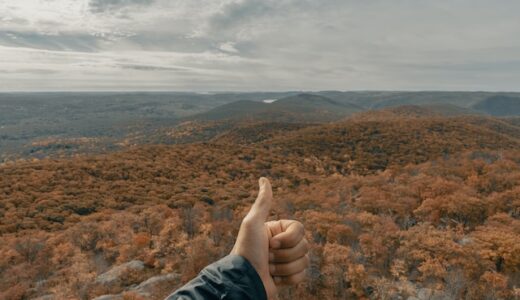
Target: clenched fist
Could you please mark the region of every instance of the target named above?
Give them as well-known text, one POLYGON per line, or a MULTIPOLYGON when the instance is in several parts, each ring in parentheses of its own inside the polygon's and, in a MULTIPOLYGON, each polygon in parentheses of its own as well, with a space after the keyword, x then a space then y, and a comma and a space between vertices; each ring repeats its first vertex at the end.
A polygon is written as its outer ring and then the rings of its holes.
POLYGON ((262 177, 259 181, 260 188, 259 193, 251 209, 242 222, 236 242, 230 254, 244 256, 253 266, 259 275, 264 285, 269 299, 276 299, 278 292, 277 286, 295 284, 305 280, 305 270, 309 266, 308 243, 304 236, 304 227, 300 222, 292 220, 282 220, 266 222, 272 205, 273 197, 271 185, 268 179, 262 177))

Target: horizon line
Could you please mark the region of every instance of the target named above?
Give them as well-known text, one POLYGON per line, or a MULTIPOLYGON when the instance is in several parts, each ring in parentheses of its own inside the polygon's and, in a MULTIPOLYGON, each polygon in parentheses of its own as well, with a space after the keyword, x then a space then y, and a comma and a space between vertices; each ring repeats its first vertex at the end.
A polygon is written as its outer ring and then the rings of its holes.
POLYGON ((339 90, 330 89, 324 90, 250 90, 236 91, 237 90, 208 91, 172 90, 148 90, 142 89, 144 90, 32 90, 28 91, 18 90, 8 90, 4 91, 0 90, 0 94, 47 93, 177 93, 198 94, 202 95, 207 94, 233 94, 256 93, 311 93, 334 92, 340 92, 344 93, 353 92, 397 92, 395 93, 404 92, 429 92, 472 93, 520 93, 520 90, 458 90, 414 89, 391 90, 385 89, 377 90, 379 89, 339 90))

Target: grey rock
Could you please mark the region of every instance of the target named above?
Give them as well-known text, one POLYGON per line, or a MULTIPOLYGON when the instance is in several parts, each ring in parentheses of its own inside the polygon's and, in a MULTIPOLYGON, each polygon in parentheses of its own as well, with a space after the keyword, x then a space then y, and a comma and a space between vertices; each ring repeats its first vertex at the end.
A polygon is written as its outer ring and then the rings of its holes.
MULTIPOLYGON (((168 273, 170 274, 160 275, 149 278, 138 285, 134 286, 126 291, 135 293, 146 298, 151 297, 155 291, 163 285, 174 286, 179 283, 181 276, 176 273, 168 273)), ((94 298, 93 300, 123 300, 123 293, 119 294, 109 295, 104 295, 94 298)), ((103 275, 107 273, 101 274, 103 275)), ((111 272, 112 270, 108 271, 111 272)))
POLYGON ((419 289, 417 296, 418 300, 447 300, 451 298, 441 291, 425 288, 421 288, 423 289, 419 289))
POLYGON ((122 294, 119 294, 115 295, 104 295, 97 297, 91 300, 122 300, 123 298, 122 294))
POLYGON ((111 285, 119 282, 122 275, 130 271, 142 271, 145 267, 144 262, 137 260, 133 260, 131 261, 112 268, 108 271, 98 276, 95 281, 96 283, 104 285, 111 285))
POLYGON ((131 290, 145 297, 149 296, 152 291, 156 290, 156 288, 164 284, 168 284, 172 285, 180 280, 180 275, 176 273, 171 273, 169 274, 156 276, 152 277, 141 283, 137 286, 131 290))
POLYGON ((44 295, 36 298, 32 298, 32 300, 53 300, 58 299, 52 294, 46 294, 48 295, 44 295))

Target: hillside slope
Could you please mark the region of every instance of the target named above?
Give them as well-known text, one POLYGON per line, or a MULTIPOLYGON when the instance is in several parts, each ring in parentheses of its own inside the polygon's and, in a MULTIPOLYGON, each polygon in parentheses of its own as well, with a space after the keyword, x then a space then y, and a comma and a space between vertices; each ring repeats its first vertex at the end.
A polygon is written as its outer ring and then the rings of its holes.
POLYGON ((373 120, 394 119, 411 118, 445 117, 461 116, 470 115, 481 115, 480 112, 450 104, 431 104, 429 105, 406 105, 375 110, 369 110, 353 115, 350 119, 362 120, 366 121, 373 120))
POLYGON ((491 97, 479 102, 471 107, 476 110, 490 115, 497 116, 520 116, 520 97, 512 97, 499 95, 497 96, 491 97))
POLYGON ((265 141, 266 145, 274 146, 280 151, 286 153, 297 153, 304 157, 315 157, 319 160, 326 161, 325 165, 331 168, 329 172, 349 173, 353 170, 364 174, 378 170, 383 170, 392 165, 402 165, 410 163, 419 163, 471 149, 492 150, 517 149, 520 145, 520 128, 502 121, 490 118, 480 117, 455 117, 451 118, 432 117, 428 118, 394 118, 375 120, 352 120, 312 127, 290 132, 265 141))

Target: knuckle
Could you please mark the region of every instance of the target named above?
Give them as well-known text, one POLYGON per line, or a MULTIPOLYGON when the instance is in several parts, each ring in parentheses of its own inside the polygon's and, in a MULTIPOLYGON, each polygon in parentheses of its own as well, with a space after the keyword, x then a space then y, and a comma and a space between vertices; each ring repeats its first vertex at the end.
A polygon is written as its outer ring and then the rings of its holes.
POLYGON ((248 214, 242 221, 242 222, 241 226, 247 228, 253 227, 255 224, 255 220, 252 216, 248 214))
POLYGON ((300 258, 306 254, 307 252, 304 245, 302 245, 300 246, 295 249, 295 253, 294 255, 298 257, 299 258, 300 258))
POLYGON ((305 255, 305 267, 308 267, 310 264, 311 263, 310 258, 308 255, 305 255))
POLYGON ((303 223, 299 221, 297 221, 295 222, 299 225, 297 226, 300 226, 303 231, 305 231, 305 226, 303 226, 303 223))
POLYGON ((304 235, 305 231, 304 225, 300 222, 296 221, 296 223, 300 233, 303 235, 304 235))
POLYGON ((310 245, 307 239, 305 237, 303 240, 303 248, 306 253, 309 251, 310 247, 310 245))
POLYGON ((286 282, 289 284, 297 284, 301 282, 305 279, 305 274, 303 272, 295 275, 293 275, 287 278, 286 282))
POLYGON ((284 271, 286 275, 291 275, 297 272, 299 268, 298 264, 294 262, 293 263, 289 263, 285 265, 284 271))

